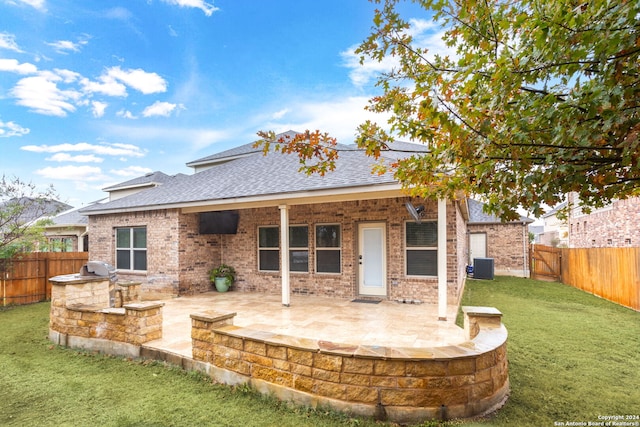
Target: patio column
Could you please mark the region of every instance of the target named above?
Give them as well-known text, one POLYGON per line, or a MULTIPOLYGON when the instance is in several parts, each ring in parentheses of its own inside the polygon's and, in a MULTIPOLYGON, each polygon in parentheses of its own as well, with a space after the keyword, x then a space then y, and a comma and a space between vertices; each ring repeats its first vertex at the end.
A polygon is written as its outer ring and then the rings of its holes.
POLYGON ((438 320, 445 321, 447 320, 447 226, 446 199, 438 199, 438 214, 437 231, 438 243, 437 260, 438 282, 438 320))
POLYGON ((281 273, 282 305, 288 307, 290 306, 290 279, 289 256, 289 224, 288 205, 279 205, 280 213, 280 237, 281 245, 280 243, 281 251, 280 255, 281 261, 281 273))

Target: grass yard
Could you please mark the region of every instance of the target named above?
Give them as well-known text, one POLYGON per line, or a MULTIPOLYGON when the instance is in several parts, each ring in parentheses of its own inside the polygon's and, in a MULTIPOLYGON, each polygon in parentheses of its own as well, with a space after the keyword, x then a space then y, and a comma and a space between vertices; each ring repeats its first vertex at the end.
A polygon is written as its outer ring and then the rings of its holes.
MULTIPOLYGON (((201 374, 189 373, 159 363, 134 361, 60 348, 52 345, 47 339, 49 303, 0 310, 0 425, 17 426, 374 426, 382 423, 352 418, 331 412, 293 408, 272 399, 264 398, 243 387, 233 388, 214 384, 201 374)), ((513 278, 499 277, 492 281, 468 280, 462 305, 495 306, 504 313, 503 321, 509 331, 508 352, 512 393, 505 407, 492 418, 475 422, 452 422, 445 425, 547 426, 600 421, 597 416, 640 415, 640 314, 561 284, 513 278)), ((441 425, 434 421, 424 425, 441 425)))
POLYGON ((352 420, 345 416, 329 412, 293 408, 272 399, 265 398, 244 387, 232 388, 212 383, 207 377, 196 373, 190 373, 155 362, 140 362, 76 351, 51 345, 47 338, 49 307, 48 302, 0 311, 0 426, 123 426, 140 427, 163 426, 227 426, 231 427, 270 426, 370 426, 375 424, 364 420, 352 420))
MULTIPOLYGON (((562 284, 498 276, 494 281, 468 280, 461 305, 495 306, 503 313, 503 321, 508 331, 508 353, 511 388, 511 395, 505 407, 495 416, 482 424, 501 426, 550 426, 573 423, 601 422, 598 416, 625 415, 640 416, 640 313, 636 312, 562 284)), ((627 420, 640 424, 640 418, 627 420)))

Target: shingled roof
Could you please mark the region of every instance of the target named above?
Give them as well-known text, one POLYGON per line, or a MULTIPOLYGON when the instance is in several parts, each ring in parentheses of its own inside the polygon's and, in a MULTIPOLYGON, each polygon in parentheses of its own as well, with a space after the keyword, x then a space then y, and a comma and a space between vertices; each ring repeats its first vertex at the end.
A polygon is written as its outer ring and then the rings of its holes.
MULTIPOLYGON (((485 213, 483 209, 484 205, 483 203, 469 198, 467 200, 469 212, 469 224, 500 224, 505 222, 501 220, 497 217, 493 215, 485 213)), ((520 216, 520 220, 510 221, 512 223, 531 223, 535 221, 530 218, 524 216, 520 216)))
POLYGON ((166 183, 174 178, 174 176, 170 176, 160 171, 156 171, 136 178, 104 188, 102 190, 108 192, 112 191, 119 190, 136 187, 157 185, 166 183))
POLYGON ((341 152, 335 171, 329 172, 324 176, 314 175, 309 176, 299 171, 300 163, 297 155, 274 153, 264 156, 258 153, 220 164, 192 175, 178 175, 162 185, 97 206, 88 206, 80 211, 88 215, 100 213, 147 210, 163 208, 203 205, 213 201, 240 201, 244 198, 280 195, 294 196, 298 193, 304 193, 332 189, 358 188, 383 184, 396 184, 400 187, 391 174, 372 174, 372 165, 376 162, 361 151, 351 150, 344 146, 347 151, 341 152))

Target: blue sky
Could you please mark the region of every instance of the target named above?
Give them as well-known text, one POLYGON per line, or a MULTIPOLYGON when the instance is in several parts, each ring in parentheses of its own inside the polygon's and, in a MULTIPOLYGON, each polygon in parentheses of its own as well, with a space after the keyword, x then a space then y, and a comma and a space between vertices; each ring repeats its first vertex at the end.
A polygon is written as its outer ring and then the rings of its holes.
MULTIPOLYGON (((257 130, 322 130, 330 133, 344 143, 352 143, 357 125, 369 118, 384 121, 363 111, 368 99, 376 93, 375 74, 389 68, 393 62, 359 64, 352 50, 370 33, 375 6, 366 0, 278 1, 238 0, 45 0, 0 0, 0 172, 8 176, 16 176, 42 187, 52 183, 63 201, 77 207, 105 196, 101 188, 157 170, 170 174, 192 172, 184 163, 257 139, 257 130)), ((440 49, 435 26, 423 11, 416 11, 414 27, 423 42, 440 49)))

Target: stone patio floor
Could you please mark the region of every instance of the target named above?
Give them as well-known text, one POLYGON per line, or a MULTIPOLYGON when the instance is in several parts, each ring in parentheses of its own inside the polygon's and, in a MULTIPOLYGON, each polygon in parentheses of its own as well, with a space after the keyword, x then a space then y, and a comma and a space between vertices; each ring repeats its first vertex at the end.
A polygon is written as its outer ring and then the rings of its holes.
POLYGON ((286 335, 345 344, 355 344, 372 346, 425 348, 457 344, 465 341, 463 329, 455 325, 458 306, 448 305, 447 321, 438 321, 437 305, 431 304, 407 304, 390 301, 382 301, 376 304, 354 302, 350 299, 336 299, 311 296, 292 296, 290 307, 283 307, 280 295, 233 292, 222 293, 208 292, 192 296, 185 296, 163 301, 163 338, 144 344, 147 347, 185 356, 191 358, 191 314, 212 311, 223 313, 237 312, 233 325, 286 335))

